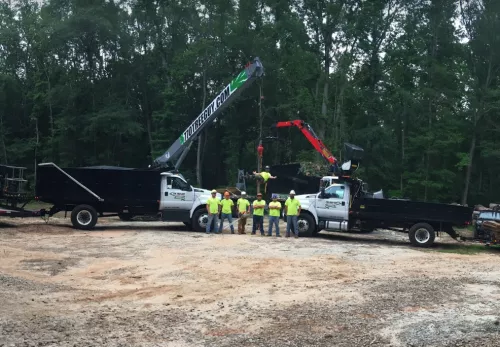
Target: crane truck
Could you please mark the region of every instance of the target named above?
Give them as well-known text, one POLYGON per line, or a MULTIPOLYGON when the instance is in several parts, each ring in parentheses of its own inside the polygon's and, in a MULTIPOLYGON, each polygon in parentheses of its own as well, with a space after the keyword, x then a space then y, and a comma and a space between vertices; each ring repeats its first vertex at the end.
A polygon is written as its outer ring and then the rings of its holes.
POLYGON ((59 212, 71 212, 71 222, 75 228, 89 230, 94 228, 99 217, 117 216, 126 220, 138 216, 160 215, 162 221, 182 222, 191 229, 200 231, 204 229, 208 220, 206 205, 207 200, 210 196, 210 191, 191 186, 178 170, 193 142, 204 128, 211 124, 245 90, 264 75, 264 67, 257 56, 227 85, 181 134, 171 146, 146 169, 100 166, 77 168, 62 168, 53 163, 39 163, 36 178, 36 200, 51 204, 51 209, 41 211, 36 215, 49 216, 59 212))
MULTIPOLYGON (((99 166, 79 168, 61 168, 53 163, 38 164, 35 199, 53 205, 49 210, 29 211, 14 207, 18 190, 4 190, 5 199, 9 199, 11 207, 0 212, 12 217, 49 216, 59 212, 71 212, 72 225, 77 229, 90 230, 94 228, 99 217, 118 216, 123 219, 129 219, 135 216, 160 214, 162 220, 182 222, 196 231, 204 230, 207 220, 206 202, 209 196, 209 191, 189 185, 178 169, 197 135, 258 78, 265 73, 259 58, 255 58, 197 117, 162 156, 158 157, 149 169, 139 169, 99 166)), ((345 144, 347 161, 339 168, 337 161, 307 124, 301 121, 279 122, 277 128, 296 126, 332 166, 337 176, 324 176, 318 193, 297 195, 302 207, 298 222, 299 232, 303 235, 313 235, 323 230, 331 231, 372 230, 376 228, 392 229, 408 233, 412 244, 425 247, 433 244, 436 232, 443 231, 456 238, 454 227, 466 225, 472 217, 472 209, 464 206, 389 199, 384 199, 382 192, 371 194, 366 191, 364 182, 351 176, 358 167, 364 150, 352 144, 345 144)), ((15 176, 16 185, 9 183, 8 187, 17 187, 25 180, 15 176)))
MULTIPOLYGON (((439 232, 445 232, 454 238, 458 236, 454 228, 468 226, 472 217, 472 208, 453 204, 444 204, 396 199, 385 199, 382 190, 372 193, 368 192, 367 185, 360 179, 353 177, 363 157, 364 150, 356 145, 344 143, 344 152, 346 160, 341 166, 310 125, 301 120, 277 122, 270 127, 275 131, 280 128, 296 127, 330 165, 330 171, 335 175, 322 176, 319 186, 319 192, 308 194, 301 194, 294 197, 301 202, 301 212, 298 218, 298 225, 299 233, 304 236, 311 236, 323 230, 327 231, 346 232, 353 231, 370 232, 378 228, 388 229, 408 233, 411 244, 422 247, 427 247, 433 244, 436 236, 439 232)), ((277 186, 272 181, 269 187, 270 190, 277 186)))

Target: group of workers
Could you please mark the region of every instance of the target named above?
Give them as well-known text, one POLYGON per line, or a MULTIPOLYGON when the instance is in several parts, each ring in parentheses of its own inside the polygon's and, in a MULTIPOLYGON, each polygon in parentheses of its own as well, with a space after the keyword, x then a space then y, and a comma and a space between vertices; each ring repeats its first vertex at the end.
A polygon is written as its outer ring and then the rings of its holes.
MULTIPOLYGON (((236 204, 230 198, 230 193, 226 191, 222 200, 220 200, 216 197, 217 191, 212 189, 211 196, 207 201, 208 220, 206 227, 206 233, 210 235, 212 222, 214 222, 214 233, 222 233, 224 220, 227 219, 230 225, 231 234, 235 234, 233 223, 233 209, 237 207, 238 223, 238 234, 246 234, 245 230, 247 219, 250 215, 250 203, 247 198, 246 192, 242 192, 236 204), (219 213, 221 217, 219 226, 219 213)), ((301 209, 300 202, 295 197, 295 191, 291 190, 284 207, 287 224, 285 237, 290 237, 293 230, 294 237, 298 239, 298 219, 301 209)), ((263 198, 262 193, 257 193, 257 199, 252 202, 253 212, 253 222, 251 235, 255 235, 258 228, 262 237, 265 236, 263 224, 266 202, 263 198)), ((269 224, 267 236, 272 236, 272 230, 274 225, 276 237, 281 237, 279 227, 280 214, 282 207, 277 195, 273 193, 272 200, 268 205, 269 211, 269 224)))

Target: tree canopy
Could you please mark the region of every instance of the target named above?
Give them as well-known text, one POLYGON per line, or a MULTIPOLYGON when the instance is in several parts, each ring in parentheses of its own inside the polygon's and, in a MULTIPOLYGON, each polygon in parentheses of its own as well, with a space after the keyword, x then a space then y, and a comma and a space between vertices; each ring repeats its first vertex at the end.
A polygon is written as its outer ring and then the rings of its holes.
MULTIPOLYGON (((256 148, 261 126, 265 130, 276 121, 302 119, 310 123, 336 157, 346 141, 363 147, 366 155, 358 174, 374 189, 384 189, 388 195, 430 201, 473 203, 493 203, 500 193, 500 129, 500 2, 495 0, 247 0, 60 0, 34 1, 3 1, 0 5, 0 162, 34 168, 37 162, 52 161, 64 166, 111 165, 146 168, 158 155, 162 154, 208 103, 255 55, 261 58, 267 75, 241 96, 214 124, 204 131, 180 168, 184 175, 207 187, 235 182, 238 169, 254 170, 257 166, 256 148)), ((306 160, 322 160, 296 129, 280 130, 281 141, 265 144, 264 164, 273 164, 306 160)))

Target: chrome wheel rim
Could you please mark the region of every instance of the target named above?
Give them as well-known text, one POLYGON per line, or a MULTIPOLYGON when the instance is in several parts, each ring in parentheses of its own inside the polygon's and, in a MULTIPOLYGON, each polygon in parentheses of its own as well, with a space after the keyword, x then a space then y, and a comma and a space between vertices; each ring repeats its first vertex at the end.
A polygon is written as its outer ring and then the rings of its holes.
POLYGON ((79 224, 85 226, 89 225, 92 221, 92 216, 90 212, 86 210, 82 210, 77 213, 77 220, 79 224))
POLYGON ((430 233, 427 229, 423 228, 419 228, 415 233, 415 240, 419 243, 423 244, 429 241, 431 237, 430 233))

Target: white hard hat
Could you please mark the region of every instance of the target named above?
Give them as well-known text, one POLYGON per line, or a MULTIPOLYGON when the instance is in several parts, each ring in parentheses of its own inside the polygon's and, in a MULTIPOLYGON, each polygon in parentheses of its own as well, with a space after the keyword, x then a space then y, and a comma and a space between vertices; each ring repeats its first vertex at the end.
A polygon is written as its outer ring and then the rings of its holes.
POLYGON ((295 191, 293 190, 291 190, 289 194, 291 195, 295 195, 295 191))
POLYGON ((243 191, 242 190, 241 195, 246 195, 246 193, 247 192, 243 191))

